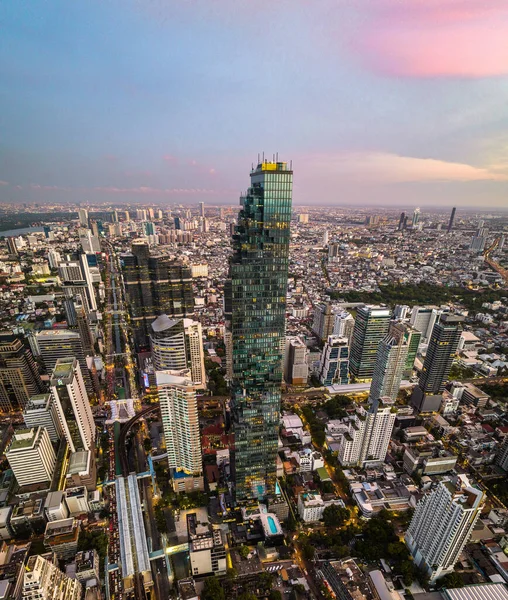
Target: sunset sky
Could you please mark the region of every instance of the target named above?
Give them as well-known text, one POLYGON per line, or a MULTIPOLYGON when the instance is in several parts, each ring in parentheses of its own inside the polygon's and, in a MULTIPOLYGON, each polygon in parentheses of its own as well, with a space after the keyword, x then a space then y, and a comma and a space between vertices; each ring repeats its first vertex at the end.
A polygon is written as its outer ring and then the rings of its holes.
POLYGON ((247 187, 249 169, 259 153, 294 161, 294 204, 434 206, 508 207, 508 0, 148 0, 6 0, 0 3, 0 202, 73 202, 236 203, 240 192, 247 187))

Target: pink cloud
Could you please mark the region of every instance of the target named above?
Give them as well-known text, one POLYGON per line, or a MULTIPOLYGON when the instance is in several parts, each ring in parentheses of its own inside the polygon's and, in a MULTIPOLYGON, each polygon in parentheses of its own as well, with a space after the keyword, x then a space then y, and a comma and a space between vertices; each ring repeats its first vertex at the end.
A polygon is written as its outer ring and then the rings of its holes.
POLYGON ((409 77, 451 77, 474 78, 508 75, 508 3, 504 0, 411 0, 403 3, 398 0, 377 0, 371 4, 371 16, 360 28, 360 34, 354 42, 354 47, 368 68, 383 75, 409 77))
POLYGON ((0 186, 6 186, 10 184, 6 181, 0 180, 0 186))
POLYGON ((176 164, 174 163, 178 163, 178 158, 172 155, 168 154, 167 154, 163 156, 163 160, 169 163, 176 164))

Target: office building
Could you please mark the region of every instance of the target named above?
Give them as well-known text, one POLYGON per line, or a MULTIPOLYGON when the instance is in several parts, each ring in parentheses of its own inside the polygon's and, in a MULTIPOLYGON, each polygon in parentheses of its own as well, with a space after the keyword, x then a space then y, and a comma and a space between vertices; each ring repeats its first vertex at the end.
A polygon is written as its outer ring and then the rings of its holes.
POLYGON ((55 521, 51 521, 47 523, 44 534, 44 545, 48 551, 53 552, 57 555, 60 560, 69 560, 77 554, 79 533, 81 529, 81 523, 73 518, 68 518, 55 521))
POLYGON ((401 212, 397 230, 400 231, 404 229, 405 224, 406 216, 405 212, 401 212))
POLYGON ((29 428, 41 426, 46 429, 52 442, 58 442, 61 438, 63 434, 58 414, 58 410, 56 404, 55 399, 51 393, 45 393, 32 396, 27 403, 23 412, 23 417, 26 428, 29 428))
POLYGON ((205 204, 204 202, 200 202, 199 204, 200 210, 200 215, 203 219, 205 216, 205 204))
POLYGON ((154 371, 162 371, 166 370, 179 371, 185 369, 190 369, 193 383, 197 389, 206 389, 206 372, 205 370, 201 323, 188 319, 173 319, 165 315, 161 315, 151 324, 150 343, 154 371))
POLYGON ((438 322, 442 311, 436 308, 414 306, 411 313, 410 324, 411 326, 422 333, 422 341, 427 341, 430 337, 435 324, 438 322))
POLYGON ((164 435, 168 457, 168 464, 171 469, 202 479, 202 461, 196 389, 191 379, 189 370, 182 371, 156 371, 156 380, 164 435))
POLYGON ((353 317, 349 312, 345 310, 337 309, 334 313, 333 329, 332 334, 341 337, 346 337, 350 344, 353 333, 354 325, 355 321, 353 317))
POLYGON ((94 339, 92 334, 84 305, 83 305, 81 296, 77 296, 73 301, 73 305, 76 324, 82 343, 85 356, 94 356, 94 339))
POLYGON ((292 169, 285 162, 262 162, 251 173, 251 185, 241 202, 242 206, 233 238, 233 252, 230 258, 228 279, 225 286, 225 311, 226 329, 231 332, 232 366, 232 418, 235 435, 235 448, 233 471, 236 501, 256 497, 260 498, 273 491, 275 486, 284 342, 292 193, 292 169))
POLYGON ((82 594, 82 587, 79 581, 73 578, 67 576, 58 568, 58 557, 52 552, 46 554, 30 556, 23 577, 22 600, 81 600, 82 594))
POLYGON ((385 461, 386 455, 398 410, 393 407, 393 402, 387 397, 373 400, 368 411, 361 409, 359 413, 351 418, 348 431, 341 436, 338 454, 338 459, 342 466, 361 466, 367 463, 379 463, 385 461))
POLYGON ((487 241, 488 232, 488 228, 483 227, 479 227, 474 236, 472 237, 469 248, 473 252, 479 253, 484 251, 487 241))
POLYGON ((83 342, 79 333, 68 330, 44 330, 39 332, 35 336, 35 341, 45 368, 47 373, 51 374, 59 358, 75 357, 79 363, 82 375, 88 394, 94 394, 93 386, 86 359, 83 342))
POLYGON ((484 493, 479 489, 471 485, 465 475, 460 475, 440 482, 435 489, 418 503, 413 517, 405 536, 406 543, 412 555, 417 566, 425 570, 432 582, 447 574, 451 573, 463 549, 470 539, 484 504, 484 493))
POLYGON ((321 384, 327 386, 335 384, 343 385, 349 383, 349 343, 347 338, 334 335, 329 336, 321 354, 318 372, 318 377, 321 384))
POLYGON ((351 344, 350 353, 350 372, 352 377, 359 381, 366 381, 371 379, 373 375, 379 343, 387 333, 391 316, 390 311, 386 308, 370 306, 365 306, 358 309, 355 322, 351 344))
POLYGON ((452 231, 454 223, 456 211, 456 207, 453 207, 451 213, 447 229, 447 233, 449 233, 452 231))
POLYGON ((85 228, 88 228, 89 224, 89 217, 88 210, 84 208, 80 208, 78 211, 78 216, 80 225, 85 228))
POLYGON ((226 550, 221 529, 217 526, 213 527, 208 523, 201 523, 198 519, 196 513, 189 513, 187 516, 187 528, 189 544, 189 553, 191 576, 196 577, 207 575, 220 575, 225 574, 227 569, 226 556, 226 550))
POLYGON ((403 378, 409 379, 412 375, 415 361, 419 348, 422 336, 421 332, 417 330, 407 323, 396 321, 391 321, 390 324, 388 334, 394 337, 398 340, 402 339, 403 343, 407 344, 408 352, 405 367, 403 373, 403 378))
POLYGON ((54 397, 62 430, 72 453, 80 451, 89 451, 93 449, 95 437, 95 425, 79 362, 72 357, 58 359, 50 377, 50 388, 54 397))
POLYGON ((373 400, 383 397, 388 397, 395 402, 399 391, 404 371, 406 367, 408 350, 409 346, 403 336, 396 337, 388 333, 379 344, 369 395, 369 400, 373 400))
POLYGON ((44 506, 44 511, 47 521, 56 521, 68 518, 69 512, 65 499, 64 493, 61 491, 52 491, 47 494, 44 506))
POLYGON ((44 428, 40 426, 36 428, 16 430, 5 453, 7 459, 17 481, 21 487, 30 485, 45 484, 49 486, 54 474, 56 463, 56 457, 48 433, 44 428))
POLYGON ((304 385, 307 383, 309 370, 308 363, 308 350, 303 340, 298 337, 291 337, 286 339, 284 363, 284 376, 286 383, 294 385, 304 385))
POLYGON ((194 309, 191 268, 175 262, 165 255, 150 255, 149 246, 144 242, 132 244, 131 253, 121 255, 122 268, 125 286, 126 299, 129 305, 135 343, 138 348, 149 346, 150 325, 158 315, 165 314, 174 318, 189 317, 193 315, 194 309))
POLYGON ((5 413, 17 410, 24 409, 30 397, 43 391, 44 387, 32 354, 29 348, 25 347, 21 340, 9 332, 2 332, 0 336, 0 411, 5 413))

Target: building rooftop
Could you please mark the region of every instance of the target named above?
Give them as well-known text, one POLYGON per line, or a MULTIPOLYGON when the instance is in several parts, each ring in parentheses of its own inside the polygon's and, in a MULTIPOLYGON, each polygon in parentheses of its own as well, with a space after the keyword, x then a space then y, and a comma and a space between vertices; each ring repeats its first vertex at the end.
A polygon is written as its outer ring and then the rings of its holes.
POLYGON ((30 448, 33 446, 38 434, 39 428, 33 428, 29 429, 20 429, 16 430, 14 434, 11 442, 7 450, 9 452, 21 450, 30 448))

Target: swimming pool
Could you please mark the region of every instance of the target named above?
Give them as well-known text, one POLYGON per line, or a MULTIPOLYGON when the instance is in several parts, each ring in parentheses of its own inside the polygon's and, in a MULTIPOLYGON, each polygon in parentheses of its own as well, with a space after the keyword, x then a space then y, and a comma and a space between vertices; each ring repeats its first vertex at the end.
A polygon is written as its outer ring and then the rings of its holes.
POLYGON ((270 531, 271 534, 274 535, 278 533, 278 529, 274 519, 270 516, 267 517, 268 524, 270 531))

